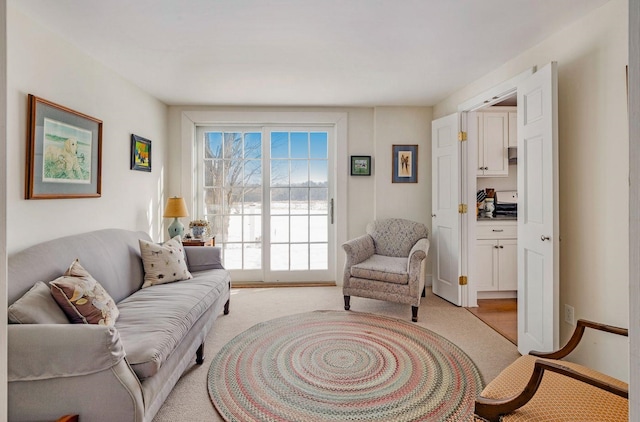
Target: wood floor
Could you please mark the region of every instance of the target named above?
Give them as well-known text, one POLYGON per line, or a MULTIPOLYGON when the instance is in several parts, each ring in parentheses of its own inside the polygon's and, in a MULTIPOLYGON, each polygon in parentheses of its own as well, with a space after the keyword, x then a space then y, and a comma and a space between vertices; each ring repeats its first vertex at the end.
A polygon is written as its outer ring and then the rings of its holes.
POLYGON ((466 309, 473 314, 503 336, 513 343, 517 345, 517 299, 478 299, 478 307, 470 308, 466 309))

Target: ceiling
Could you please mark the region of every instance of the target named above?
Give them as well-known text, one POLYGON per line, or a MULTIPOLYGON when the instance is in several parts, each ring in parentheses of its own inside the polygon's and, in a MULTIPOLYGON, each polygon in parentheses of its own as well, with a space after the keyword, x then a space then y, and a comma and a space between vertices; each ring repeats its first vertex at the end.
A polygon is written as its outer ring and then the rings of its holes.
POLYGON ((150 94, 169 105, 299 105, 334 106, 433 105, 606 2, 601 0, 136 0, 7 0, 10 4, 150 94))

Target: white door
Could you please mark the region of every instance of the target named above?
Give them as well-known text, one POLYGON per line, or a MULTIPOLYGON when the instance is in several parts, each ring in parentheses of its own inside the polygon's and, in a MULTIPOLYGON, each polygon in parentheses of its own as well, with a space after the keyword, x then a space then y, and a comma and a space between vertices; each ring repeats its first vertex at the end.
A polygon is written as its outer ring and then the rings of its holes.
POLYGON ((458 213, 459 195, 459 145, 458 136, 459 118, 457 113, 432 121, 432 202, 433 206, 432 219, 432 248, 435 255, 434 260, 433 293, 458 306, 461 306, 461 288, 458 281, 460 273, 459 266, 460 244, 459 233, 460 218, 458 213))
POLYGON ((552 62, 517 85, 518 118, 518 321, 518 351, 524 355, 532 350, 549 351, 557 349, 559 341, 559 230, 558 207, 558 167, 557 82, 556 63, 552 62))

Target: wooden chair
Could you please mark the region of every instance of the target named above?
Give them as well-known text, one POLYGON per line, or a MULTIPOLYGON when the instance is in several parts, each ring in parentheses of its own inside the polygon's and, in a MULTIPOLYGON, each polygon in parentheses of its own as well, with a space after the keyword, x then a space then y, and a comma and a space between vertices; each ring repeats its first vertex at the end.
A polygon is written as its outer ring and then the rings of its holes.
POLYGON ((57 419, 55 422, 79 422, 79 416, 77 415, 66 415, 57 419))
POLYGON ((533 420, 574 421, 581 420, 614 421, 628 421, 628 384, 584 366, 561 360, 575 349, 584 334, 585 328, 589 328, 619 335, 628 336, 628 330, 580 319, 572 336, 567 344, 558 351, 549 353, 533 352, 526 356, 522 356, 499 374, 492 382, 488 384, 476 400, 475 407, 476 416, 488 421, 529 421, 533 420))

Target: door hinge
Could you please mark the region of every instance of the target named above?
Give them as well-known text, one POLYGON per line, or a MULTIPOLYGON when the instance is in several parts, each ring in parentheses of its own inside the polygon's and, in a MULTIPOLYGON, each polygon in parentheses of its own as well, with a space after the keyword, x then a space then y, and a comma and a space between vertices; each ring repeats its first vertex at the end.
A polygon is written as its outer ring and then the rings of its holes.
POLYGON ((463 286, 466 285, 467 285, 467 276, 459 276, 459 285, 463 286))
POLYGON ((458 134, 458 139, 460 142, 467 141, 467 132, 460 131, 458 134))
POLYGON ((468 212, 467 204, 459 204, 458 210, 459 214, 464 214, 468 212))

